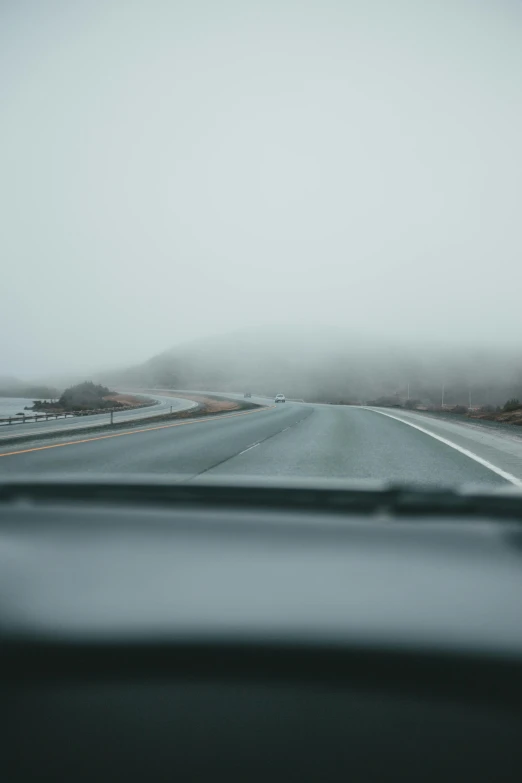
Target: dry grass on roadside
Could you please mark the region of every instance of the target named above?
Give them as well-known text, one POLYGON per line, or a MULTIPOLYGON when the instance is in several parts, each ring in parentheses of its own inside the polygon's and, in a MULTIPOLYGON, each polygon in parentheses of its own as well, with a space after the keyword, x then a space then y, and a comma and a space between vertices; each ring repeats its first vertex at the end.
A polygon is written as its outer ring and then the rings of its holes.
POLYGON ((138 407, 150 404, 150 399, 138 395, 122 394, 113 394, 105 397, 105 399, 120 403, 121 403, 127 407, 138 407))
POLYGON ((522 409, 518 409, 513 411, 502 411, 491 413, 482 413, 470 414, 467 418, 491 421, 508 424, 522 426, 522 409))
POLYGON ((189 418, 200 417, 215 414, 231 412, 239 410, 243 407, 239 403, 229 400, 220 400, 194 395, 186 395, 183 398, 192 400, 198 404, 197 409, 193 408, 180 411, 175 411, 171 414, 167 414, 167 418, 189 418))
POLYGON ((221 400, 202 396, 188 395, 185 397, 194 401, 203 406, 209 412, 218 412, 238 410, 240 406, 237 402, 230 400, 221 400))

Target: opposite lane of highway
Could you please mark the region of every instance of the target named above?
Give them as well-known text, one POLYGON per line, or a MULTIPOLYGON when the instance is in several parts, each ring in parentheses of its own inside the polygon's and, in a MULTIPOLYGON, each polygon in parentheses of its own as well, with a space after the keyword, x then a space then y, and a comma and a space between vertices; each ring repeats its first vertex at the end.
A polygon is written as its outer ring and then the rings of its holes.
POLYGON ((97 474, 163 474, 190 479, 201 475, 334 478, 366 479, 451 486, 473 483, 507 486, 505 479, 457 451, 400 421, 357 407, 288 403, 267 409, 237 412, 223 416, 174 423, 155 428, 94 437, 65 446, 45 445, 8 456, 0 456, 0 475, 97 474))
MULTIPOLYGON (((65 419, 51 419, 21 424, 5 425, 0 426, 0 443, 8 438, 17 437, 26 437, 30 435, 39 435, 43 433, 56 433, 60 435, 69 431, 80 429, 85 429, 110 423, 110 412, 85 416, 76 416, 65 419)), ((115 423, 144 419, 168 413, 181 411, 196 407, 197 403, 191 400, 163 395, 159 393, 146 393, 146 397, 155 400, 156 404, 152 406, 130 409, 115 412, 113 419, 115 423)), ((121 393, 136 394, 133 392, 123 392, 121 393)))

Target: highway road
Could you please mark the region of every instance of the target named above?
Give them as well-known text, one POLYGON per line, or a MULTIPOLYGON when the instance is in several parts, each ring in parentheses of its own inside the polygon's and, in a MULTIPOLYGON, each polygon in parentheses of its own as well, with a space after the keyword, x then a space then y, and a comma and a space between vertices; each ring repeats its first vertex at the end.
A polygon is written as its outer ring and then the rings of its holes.
MULTIPOLYGON (((24 436, 44 433, 63 433, 67 431, 107 424, 110 420, 110 413, 104 413, 85 416, 80 416, 63 419, 33 422, 4 425, 0 426, 0 441, 17 436, 24 436)), ((191 401, 164 395, 157 393, 147 393, 146 397, 156 400, 155 406, 134 409, 114 413, 113 419, 115 423, 156 416, 174 411, 179 411, 193 408, 198 404, 191 401)), ((120 392, 132 394, 136 392, 120 392)))
POLYGON ((0 476, 36 474, 165 474, 176 480, 192 480, 200 476, 319 478, 367 479, 449 486, 468 484, 497 485, 522 484, 522 435, 515 428, 498 430, 462 423, 439 421, 420 414, 342 406, 288 403, 267 408, 236 412, 224 416, 166 423, 150 423, 129 431, 76 435, 67 439, 0 446, 0 476))

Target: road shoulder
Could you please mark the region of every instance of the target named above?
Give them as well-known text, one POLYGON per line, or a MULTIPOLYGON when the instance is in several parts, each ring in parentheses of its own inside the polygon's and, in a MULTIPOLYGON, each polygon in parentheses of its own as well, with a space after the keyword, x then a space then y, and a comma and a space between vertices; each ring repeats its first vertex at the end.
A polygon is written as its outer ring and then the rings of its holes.
POLYGON ((466 455, 498 473, 515 485, 522 486, 522 438, 516 433, 511 434, 503 429, 499 430, 462 421, 450 421, 433 417, 422 413, 397 409, 367 407, 366 410, 383 415, 415 428, 427 436, 431 436, 466 455))

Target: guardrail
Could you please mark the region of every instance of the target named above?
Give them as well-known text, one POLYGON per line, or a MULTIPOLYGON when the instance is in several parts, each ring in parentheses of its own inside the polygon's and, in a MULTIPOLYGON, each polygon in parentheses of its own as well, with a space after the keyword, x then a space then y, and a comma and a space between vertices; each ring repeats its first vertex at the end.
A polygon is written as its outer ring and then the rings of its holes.
POLYGON ((106 414, 110 416, 110 422, 112 425, 114 413, 122 412, 122 413, 156 405, 156 401, 151 401, 138 406, 120 407, 78 411, 74 412, 44 412, 32 414, 21 414, 8 417, 0 418, 0 426, 7 426, 15 424, 23 424, 31 421, 35 422, 44 420, 73 417, 79 417, 106 414))
POLYGON ((73 417, 77 414, 71 413, 41 413, 39 414, 28 415, 24 414, 0 418, 0 424, 5 426, 20 423, 25 423, 29 421, 37 421, 43 419, 47 421, 49 418, 53 419, 73 417))

